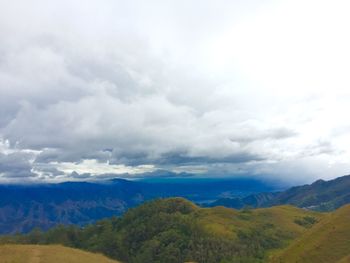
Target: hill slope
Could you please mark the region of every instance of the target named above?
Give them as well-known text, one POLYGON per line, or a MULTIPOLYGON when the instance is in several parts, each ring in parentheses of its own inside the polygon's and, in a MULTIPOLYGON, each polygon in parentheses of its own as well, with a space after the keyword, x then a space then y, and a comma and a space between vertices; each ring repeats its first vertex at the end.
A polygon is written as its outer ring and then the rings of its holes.
POLYGON ((188 261, 194 261, 200 263, 235 262, 239 263, 248 262, 264 262, 267 250, 285 247, 288 242, 300 236, 317 221, 325 215, 315 212, 305 210, 290 206, 282 206, 260 209, 239 211, 223 207, 207 208, 201 208, 182 198, 171 198, 151 201, 130 210, 122 217, 103 220, 83 228, 61 226, 50 230, 46 233, 34 232, 27 235, 4 238, 2 242, 40 243, 38 244, 59 243, 64 245, 102 253, 125 262, 136 263, 148 262, 167 263, 182 263, 188 261), (313 218, 312 222, 304 223, 305 218, 313 218))
POLYGON ((298 262, 309 263, 350 262, 350 205, 347 205, 330 214, 325 217, 311 229, 305 233, 302 237, 294 242, 279 255, 274 257, 271 262, 295 263, 298 262))
POLYGON ((296 186, 282 192, 272 193, 263 193, 250 195, 246 197, 228 198, 220 199, 210 205, 212 206, 223 205, 227 207, 235 208, 239 209, 245 206, 258 207, 265 207, 288 204, 304 208, 320 211, 332 211, 346 204, 350 203, 350 175, 327 181, 319 180, 310 185, 296 186))
POLYGON ((2 245, 0 248, 0 259, 1 263, 63 263, 82 263, 80 262, 89 263, 118 263, 118 261, 112 260, 104 256, 83 251, 75 249, 65 247, 58 245, 2 245))

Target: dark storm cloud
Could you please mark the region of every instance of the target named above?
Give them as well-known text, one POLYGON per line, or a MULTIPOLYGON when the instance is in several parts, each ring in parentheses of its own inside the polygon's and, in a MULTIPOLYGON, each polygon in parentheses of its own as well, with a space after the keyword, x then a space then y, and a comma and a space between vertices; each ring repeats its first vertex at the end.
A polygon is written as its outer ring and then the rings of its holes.
POLYGON ((230 163, 234 164, 250 162, 261 161, 266 159, 262 156, 257 155, 259 154, 254 154, 247 152, 239 152, 235 154, 226 155, 225 157, 221 157, 197 156, 191 156, 189 152, 172 152, 170 151, 155 157, 151 156, 145 152, 143 153, 139 152, 132 154, 126 152, 113 155, 113 151, 111 154, 110 161, 111 164, 124 164, 134 166, 139 165, 150 164, 154 164, 160 167, 164 166, 175 165, 173 166, 182 165, 198 165, 202 164, 223 163, 230 163))
POLYGON ((219 158, 203 156, 190 156, 185 153, 169 153, 165 154, 160 158, 158 160, 154 160, 154 163, 162 165, 167 165, 171 164, 178 165, 190 164, 188 165, 199 164, 224 163, 230 163, 234 164, 265 160, 264 157, 256 155, 250 153, 238 152, 240 153, 230 155, 223 157, 219 158))
POLYGON ((0 177, 3 178, 9 179, 10 178, 15 178, 13 179, 19 178, 34 177, 38 175, 34 173, 32 171, 32 165, 30 161, 33 157, 33 155, 29 153, 16 153, 4 154, 0 153, 0 177))

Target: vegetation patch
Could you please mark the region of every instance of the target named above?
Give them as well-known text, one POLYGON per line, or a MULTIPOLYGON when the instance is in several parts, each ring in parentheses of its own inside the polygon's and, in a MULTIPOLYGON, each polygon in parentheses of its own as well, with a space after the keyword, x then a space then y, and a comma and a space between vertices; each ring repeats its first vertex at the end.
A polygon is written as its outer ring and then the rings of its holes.
POLYGON ((314 224, 318 222, 319 221, 315 218, 311 216, 303 216, 305 217, 295 219, 294 222, 297 224, 306 228, 311 228, 314 224))

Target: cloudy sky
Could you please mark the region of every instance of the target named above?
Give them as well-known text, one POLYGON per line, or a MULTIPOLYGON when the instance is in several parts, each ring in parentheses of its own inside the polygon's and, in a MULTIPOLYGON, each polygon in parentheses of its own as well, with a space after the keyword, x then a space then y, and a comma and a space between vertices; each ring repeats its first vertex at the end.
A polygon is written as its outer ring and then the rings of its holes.
POLYGON ((176 0, 125 1, 117 0, 65 0, 55 1, 33 0, 0 0, 0 182, 87 180, 114 176, 137 177, 159 170, 191 173, 197 176, 258 176, 293 182, 309 182, 317 178, 328 179, 350 173, 350 33, 349 1, 267 0, 176 0))

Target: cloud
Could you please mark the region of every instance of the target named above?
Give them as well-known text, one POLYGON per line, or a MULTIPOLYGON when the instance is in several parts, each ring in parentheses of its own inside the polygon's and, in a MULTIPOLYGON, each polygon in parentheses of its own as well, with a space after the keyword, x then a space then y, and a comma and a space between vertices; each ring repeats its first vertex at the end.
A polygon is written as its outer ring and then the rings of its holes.
POLYGON ((31 177, 35 175, 35 174, 31 172, 32 167, 29 161, 28 160, 28 155, 23 153, 13 154, 15 153, 7 155, 1 154, 0 157, 0 165, 1 177, 8 178, 29 177, 31 177))
POLYGON ((117 174, 147 174, 159 170, 226 176, 237 174, 268 174, 289 180, 295 164, 295 172, 309 177, 322 171, 325 159, 333 168, 326 171, 344 173, 349 169, 349 121, 342 115, 349 110, 350 93, 343 87, 348 87, 348 38, 342 33, 349 21, 345 11, 347 4, 341 1, 330 8, 325 2, 273 1, 202 1, 200 5, 183 1, 155 1, 151 4, 140 1, 60 1, 56 3, 36 0, 30 4, 22 1, 13 1, 2 4, 0 15, 0 34, 4 36, 0 44, 0 162, 0 172, 3 178, 26 177, 44 180, 86 179, 117 174), (324 13, 335 19, 324 20, 324 13))
POLYGON ((20 151, 19 152, 7 153, 9 154, 0 153, 0 179, 12 179, 36 177, 36 174, 32 172, 32 163, 34 159, 35 155, 33 153, 20 151))

